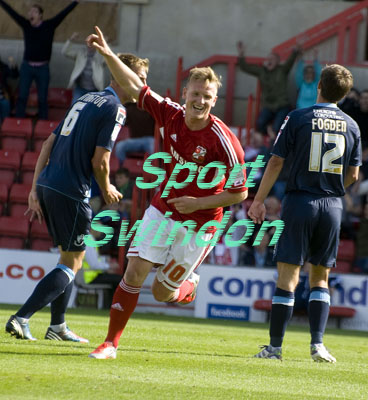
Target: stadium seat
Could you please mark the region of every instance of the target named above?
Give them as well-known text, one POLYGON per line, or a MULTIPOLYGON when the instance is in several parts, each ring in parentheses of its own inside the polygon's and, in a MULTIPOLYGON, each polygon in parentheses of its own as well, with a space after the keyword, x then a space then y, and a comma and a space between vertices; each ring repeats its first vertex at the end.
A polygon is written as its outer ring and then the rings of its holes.
POLYGON ((1 145, 2 149, 7 150, 15 150, 21 153, 22 154, 26 151, 28 144, 27 140, 23 138, 15 137, 2 137, 1 140, 1 145))
POLYGON ((9 204, 9 215, 13 217, 17 217, 26 218, 28 221, 30 217, 30 215, 24 215, 27 209, 28 209, 28 205, 26 204, 9 204))
POLYGON ((110 175, 114 176, 117 171, 118 170, 120 166, 120 162, 119 161, 115 156, 111 155, 110 160, 110 175))
POLYGON ((4 184, 0 183, 0 203, 6 203, 8 199, 8 187, 4 184))
POLYGON ((39 152, 25 152, 22 159, 21 167, 21 171, 31 171, 33 172, 35 168, 39 156, 39 152))
POLYGON ((23 249, 24 247, 24 240, 19 238, 0 237, 0 248, 13 249, 23 249))
POLYGON ((50 248, 54 247, 52 240, 48 239, 49 240, 43 239, 35 239, 31 241, 30 249, 31 248, 32 250, 43 251, 49 251, 50 248))
MULTIPOLYGON (((72 98, 72 90, 64 88, 48 88, 48 105, 50 108, 54 107, 59 108, 69 108, 72 98)), ((37 90, 34 86, 30 90, 29 99, 28 97, 27 107, 34 108, 38 108, 38 101, 37 90)))
POLYGON ((25 152, 23 156, 20 171, 20 178, 22 183, 27 184, 32 184, 33 180, 33 177, 35 168, 39 154, 39 152, 25 152))
POLYGON ((337 259, 336 266, 332 271, 334 273, 351 273, 352 271, 352 263, 348 261, 344 261, 338 260, 337 259))
POLYGON ((48 91, 48 104, 51 109, 52 107, 59 108, 69 108, 71 104, 72 96, 72 91, 71 89, 61 88, 49 88, 48 91))
POLYGON ((44 221, 41 225, 38 221, 39 220, 34 220, 31 225, 30 232, 30 239, 32 243, 35 239, 45 239, 50 240, 50 236, 47 229, 45 222, 44 221))
POLYGON ((0 215, 2 215, 6 207, 8 196, 8 188, 6 184, 2 183, 0 183, 0 215))
POLYGON ((8 188, 11 186, 15 179, 19 170, 21 157, 19 152, 14 150, 0 150, 0 183, 6 184, 8 188))
POLYGON ((21 181, 22 183, 31 185, 33 183, 33 179, 34 173, 33 171, 24 171, 22 172, 21 173, 21 181))
POLYGON ((28 237, 29 225, 29 220, 21 217, 4 216, 0 217, 0 237, 9 237, 18 238, 22 239, 24 243, 28 237))
POLYGON ((337 260, 350 262, 351 263, 355 258, 355 244, 353 240, 345 239, 341 239, 339 243, 337 258, 337 260))
POLYGON ((52 120, 48 119, 50 120, 38 120, 35 125, 33 138, 36 139, 46 139, 51 133, 58 125, 60 121, 61 120, 52 120))
POLYGON ((38 120, 36 124, 34 129, 33 140, 33 147, 35 151, 35 152, 39 152, 41 150, 42 144, 49 136, 58 125, 60 121, 59 119, 54 120, 48 119, 50 120, 38 120))
POLYGON ((125 140, 131 137, 130 130, 128 126, 122 126, 122 127, 116 140, 116 144, 118 141, 125 140))
POLYGON ((63 120, 68 110, 67 108, 49 108, 48 113, 48 118, 54 120, 63 120))
POLYGON ((9 202, 10 204, 14 203, 19 204, 28 204, 28 195, 31 189, 31 185, 27 184, 24 184, 17 183, 13 184, 10 190, 9 198, 9 202))
POLYGON ((30 139, 32 135, 32 120, 29 118, 22 118, 9 117, 5 118, 1 127, 1 135, 4 136, 18 137, 30 139))
POLYGON ((144 161, 143 159, 131 158, 126 158, 124 161, 122 166, 130 171, 130 173, 133 178, 138 176, 142 176, 143 172, 143 165, 144 161))

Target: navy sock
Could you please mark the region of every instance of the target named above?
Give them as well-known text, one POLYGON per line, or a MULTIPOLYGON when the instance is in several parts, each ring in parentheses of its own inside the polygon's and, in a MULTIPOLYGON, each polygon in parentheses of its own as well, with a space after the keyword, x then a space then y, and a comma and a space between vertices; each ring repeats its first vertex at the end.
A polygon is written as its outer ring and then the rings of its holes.
POLYGON ((310 328, 311 338, 311 344, 323 343, 323 337, 327 323, 329 312, 330 304, 330 300, 329 289, 320 287, 315 287, 311 289, 308 306, 308 311, 310 328))
POLYGON ((73 286, 73 282, 75 281, 71 281, 66 287, 63 293, 60 294, 56 299, 51 302, 51 320, 50 325, 59 325, 65 322, 65 314, 72 292, 73 286))
POLYGON ((270 342, 271 346, 276 347, 281 347, 286 329, 288 323, 291 318, 293 312, 294 300, 294 293, 289 291, 284 290, 276 287, 275 293, 272 299, 272 305, 270 323, 270 342))
POLYGON ((66 287, 70 283, 74 276, 73 271, 67 267, 61 264, 57 264, 59 265, 48 274, 39 282, 31 295, 16 314, 16 316, 29 319, 33 314, 44 307, 58 297, 62 293, 63 293, 66 287))

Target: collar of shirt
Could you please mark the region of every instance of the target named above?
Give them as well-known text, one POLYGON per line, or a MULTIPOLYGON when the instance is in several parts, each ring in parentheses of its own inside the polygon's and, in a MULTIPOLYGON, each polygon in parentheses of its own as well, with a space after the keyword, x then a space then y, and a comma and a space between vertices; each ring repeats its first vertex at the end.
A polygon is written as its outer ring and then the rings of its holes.
POLYGON ((115 91, 111 86, 107 86, 104 90, 106 90, 111 91, 118 100, 120 103, 121 101, 115 91))
POLYGON ((316 103, 315 106, 320 106, 327 107, 338 108, 337 104, 335 103, 316 103))

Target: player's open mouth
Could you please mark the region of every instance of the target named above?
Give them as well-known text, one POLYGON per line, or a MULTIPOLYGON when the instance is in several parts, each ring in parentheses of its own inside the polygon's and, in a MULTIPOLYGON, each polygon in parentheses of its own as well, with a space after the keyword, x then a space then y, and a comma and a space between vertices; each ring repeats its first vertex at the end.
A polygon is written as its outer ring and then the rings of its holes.
POLYGON ((198 111, 202 111, 204 108, 205 107, 201 106, 193 105, 193 108, 198 111))

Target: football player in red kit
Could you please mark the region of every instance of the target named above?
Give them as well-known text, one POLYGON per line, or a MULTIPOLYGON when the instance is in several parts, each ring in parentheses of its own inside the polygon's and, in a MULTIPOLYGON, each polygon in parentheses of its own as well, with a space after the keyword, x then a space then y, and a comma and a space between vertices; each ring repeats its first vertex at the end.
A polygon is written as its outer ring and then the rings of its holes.
POLYGON ((240 171, 229 188, 224 189, 225 183, 235 165, 244 163, 244 152, 238 140, 226 125, 210 112, 217 99, 217 91, 221 84, 219 78, 210 67, 192 69, 186 86, 183 91, 184 106, 163 98, 142 83, 138 76, 115 55, 106 43, 101 31, 96 27, 96 34, 90 35, 87 40, 88 45, 95 47, 105 58, 107 65, 119 85, 138 101, 138 106, 151 114, 159 127, 163 142, 163 151, 171 155, 171 162, 165 163, 166 177, 144 215, 140 232, 145 232, 144 239, 140 238, 138 245, 130 248, 128 252, 129 262, 123 278, 114 295, 110 312, 110 319, 108 333, 105 341, 88 357, 101 359, 116 358, 116 351, 120 337, 137 303, 140 289, 152 267, 157 267, 157 273, 152 286, 152 292, 156 300, 164 302, 188 303, 194 300, 199 277, 194 271, 212 249, 210 241, 214 234, 214 229, 209 229, 200 236, 203 241, 208 242, 207 246, 198 246, 195 234, 185 245, 181 245, 189 229, 189 223, 196 232, 206 223, 213 220, 221 221, 224 207, 241 202, 247 197, 245 170, 240 171), (184 164, 191 163, 191 173, 198 175, 205 166, 215 161, 226 166, 222 179, 216 179, 218 168, 210 168, 203 182, 219 182, 206 190, 195 178, 183 188, 172 188, 166 198, 162 193, 171 174, 179 163, 182 167, 176 178, 176 182, 184 182, 189 172, 184 164), (145 229, 153 222, 166 222, 158 240, 153 240, 156 233, 153 229, 145 229), (173 226, 178 230, 171 245, 166 243, 173 226))

